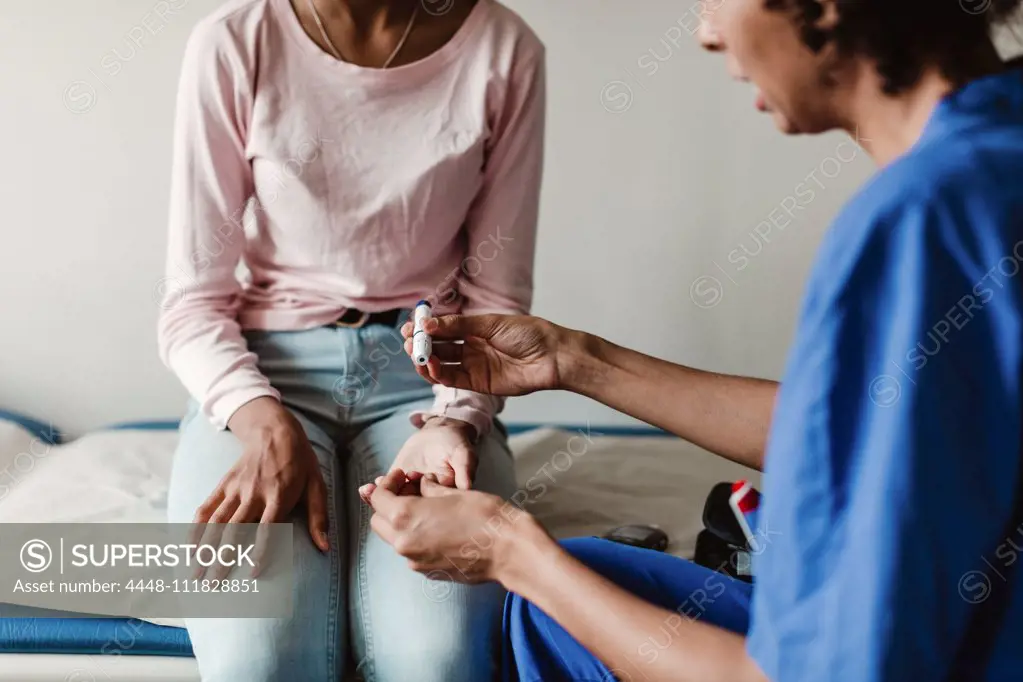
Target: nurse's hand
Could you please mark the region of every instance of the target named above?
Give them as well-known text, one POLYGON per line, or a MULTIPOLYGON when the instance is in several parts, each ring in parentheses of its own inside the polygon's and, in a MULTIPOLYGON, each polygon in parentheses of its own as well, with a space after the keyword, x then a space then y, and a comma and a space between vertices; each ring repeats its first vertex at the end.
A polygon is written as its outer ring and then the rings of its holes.
POLYGON ((410 474, 433 475, 441 485, 466 490, 470 489, 476 472, 477 460, 472 442, 475 435, 475 427, 463 421, 432 415, 404 444, 391 467, 391 472, 399 469, 410 474))
MULTIPOLYGON (((473 316, 449 315, 427 320, 424 329, 432 338, 433 354, 426 366, 417 367, 417 371, 430 382, 492 395, 514 396, 561 387, 564 371, 575 348, 580 346, 579 334, 533 316, 487 315, 473 316)), ((405 339, 405 351, 412 355, 412 324, 408 323, 401 329, 405 339)))
POLYGON ((524 534, 532 529, 532 536, 541 535, 547 537, 534 519, 517 507, 496 496, 475 491, 461 491, 442 486, 430 476, 420 479, 420 495, 407 495, 401 491, 404 473, 396 470, 373 485, 367 496, 374 513, 370 523, 374 531, 408 561, 411 568, 433 579, 472 583, 503 580, 511 556, 522 547, 524 534))

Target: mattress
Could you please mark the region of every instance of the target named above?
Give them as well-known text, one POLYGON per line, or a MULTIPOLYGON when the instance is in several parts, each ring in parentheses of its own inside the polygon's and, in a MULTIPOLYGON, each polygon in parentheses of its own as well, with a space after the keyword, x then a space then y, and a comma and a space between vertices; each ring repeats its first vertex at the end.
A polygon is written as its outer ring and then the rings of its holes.
POLYGON ((141 682, 199 682, 200 678, 195 659, 143 655, 137 656, 105 656, 74 654, 0 654, 0 682, 141 682))
MULTIPOLYGON (((691 557, 701 525, 701 513, 705 497, 716 482, 747 478, 759 484, 759 475, 661 432, 645 428, 611 428, 587 425, 547 427, 521 426, 509 428, 519 487, 513 499, 540 520, 556 538, 603 534, 621 524, 657 525, 670 536, 669 553, 691 557)), ((64 445, 0 418, 0 471, 19 471, 18 479, 0 499, 0 522, 163 522, 165 517, 167 487, 177 434, 169 424, 136 425, 90 433, 64 445)), ((89 682, 95 679, 197 680, 186 632, 178 619, 146 623, 131 619, 60 617, 29 619, 0 604, 0 680, 59 680, 89 682), (114 652, 116 636, 129 628, 137 643, 114 652), (101 651, 129 655, 102 656, 101 651), (112 665, 113 673, 97 665, 112 665)))

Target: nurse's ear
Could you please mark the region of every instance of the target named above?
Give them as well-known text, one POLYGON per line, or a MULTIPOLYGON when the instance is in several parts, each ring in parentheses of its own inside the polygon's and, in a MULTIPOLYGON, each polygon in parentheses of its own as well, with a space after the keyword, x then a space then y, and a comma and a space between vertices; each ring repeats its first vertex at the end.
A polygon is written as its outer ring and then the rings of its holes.
POLYGON ((815 54, 818 62, 822 82, 834 85, 841 80, 844 65, 834 34, 840 22, 840 12, 837 0, 767 0, 772 6, 783 5, 799 6, 799 31, 804 44, 815 54))
MULTIPOLYGON (((801 5, 802 15, 806 23, 801 27, 804 41, 812 51, 819 53, 830 41, 831 37, 839 22, 839 11, 836 0, 811 0, 807 2, 796 0, 797 4, 801 5)), ((786 3, 793 0, 785 0, 786 3)))

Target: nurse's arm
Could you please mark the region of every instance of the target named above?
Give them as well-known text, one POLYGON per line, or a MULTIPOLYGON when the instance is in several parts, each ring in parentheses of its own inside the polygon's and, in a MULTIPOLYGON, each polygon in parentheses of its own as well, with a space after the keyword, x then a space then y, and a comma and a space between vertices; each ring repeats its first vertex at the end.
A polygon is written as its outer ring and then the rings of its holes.
MULTIPOLYGON (((428 321, 426 331, 433 336, 435 359, 417 371, 431 383, 494 395, 520 395, 539 390, 559 389, 582 394, 645 422, 675 434, 707 450, 751 468, 762 469, 768 433, 779 384, 770 381, 719 374, 679 365, 623 348, 594 335, 561 327, 537 317, 522 315, 447 315, 428 321)), ((407 352, 411 353, 412 324, 403 326, 407 352)))
POLYGON ((659 427, 723 457, 754 469, 762 470, 768 433, 778 387, 776 382, 704 371, 658 359, 614 344, 599 337, 579 332, 571 332, 569 342, 559 352, 567 361, 562 376, 563 388, 584 395, 645 422, 659 427))
POLYGON ((515 547, 504 553, 507 558, 497 569, 498 579, 508 590, 520 595, 542 610, 621 678, 660 682, 768 682, 746 651, 744 638, 731 632, 653 605, 627 592, 573 558, 535 524, 519 523, 510 540, 515 547))

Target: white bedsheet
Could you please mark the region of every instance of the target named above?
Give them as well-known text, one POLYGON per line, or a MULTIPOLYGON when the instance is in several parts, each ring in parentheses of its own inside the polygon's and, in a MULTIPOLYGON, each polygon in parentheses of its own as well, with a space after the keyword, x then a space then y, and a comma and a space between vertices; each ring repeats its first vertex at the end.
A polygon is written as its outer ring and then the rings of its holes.
MULTIPOLYGON (((672 437, 601 436, 599 426, 576 431, 541 429, 511 437, 520 491, 513 498, 534 515, 558 538, 601 534, 618 525, 633 523, 657 525, 668 533, 670 553, 690 557, 701 525, 700 515, 708 492, 715 482, 750 478, 759 483, 758 475, 672 437)), ((0 424, 0 522, 164 522, 167 488, 177 433, 172 431, 99 431, 58 446, 47 446, 8 421, 0 424)), ((158 623, 181 626, 180 620, 152 619, 158 623)))
POLYGON ((539 518, 554 536, 560 538, 602 534, 616 526, 628 524, 657 525, 669 535, 669 552, 684 557, 692 557, 697 535, 702 528, 702 510, 710 489, 718 482, 746 479, 759 486, 761 474, 725 460, 677 438, 652 436, 600 436, 600 427, 595 426, 587 430, 541 429, 512 437, 511 444, 516 460, 516 473, 524 508, 539 518))
POLYGON ((69 443, 53 446, 34 438, 12 423, 0 421, 0 496, 0 523, 57 522, 165 522, 166 496, 173 453, 178 437, 175 431, 102 431, 88 434, 69 443))

